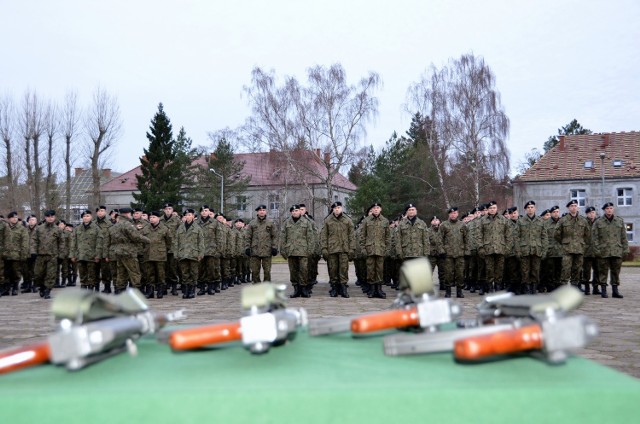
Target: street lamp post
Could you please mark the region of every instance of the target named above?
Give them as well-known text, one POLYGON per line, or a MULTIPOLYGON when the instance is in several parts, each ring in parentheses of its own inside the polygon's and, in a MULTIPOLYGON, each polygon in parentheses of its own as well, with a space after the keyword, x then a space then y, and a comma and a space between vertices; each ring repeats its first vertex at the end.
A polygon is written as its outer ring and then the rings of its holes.
POLYGON ((220 209, 219 213, 223 214, 224 206, 224 176, 221 174, 217 172, 212 168, 208 170, 221 178, 221 192, 220 205, 220 209))
POLYGON ((604 151, 600 153, 601 165, 601 204, 600 206, 604 205, 605 201, 604 196, 605 176, 604 160, 606 155, 604 151))

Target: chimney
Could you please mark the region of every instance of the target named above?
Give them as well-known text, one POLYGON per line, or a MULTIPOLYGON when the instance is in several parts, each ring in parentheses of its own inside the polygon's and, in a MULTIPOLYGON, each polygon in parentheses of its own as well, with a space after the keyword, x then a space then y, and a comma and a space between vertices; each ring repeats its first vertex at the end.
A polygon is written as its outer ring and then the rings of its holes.
POLYGON ((111 169, 108 168, 100 170, 102 171, 102 177, 106 179, 110 179, 111 177, 111 169))
POLYGON ((604 149, 609 146, 610 142, 610 136, 609 134, 605 134, 601 137, 602 141, 602 146, 600 146, 604 149))
POLYGON ((76 167, 74 171, 75 175, 75 177, 81 176, 84 172, 85 171, 84 168, 79 167, 81 168, 76 167))
POLYGON ((318 158, 320 157, 320 149, 315 149, 315 153, 318 158))
POLYGON ((330 165, 331 161, 331 156, 330 152, 326 151, 325 153, 324 151, 324 161, 326 165, 330 165))
POLYGON ((559 151, 565 152, 565 137, 564 135, 560 135, 559 138, 559 151))

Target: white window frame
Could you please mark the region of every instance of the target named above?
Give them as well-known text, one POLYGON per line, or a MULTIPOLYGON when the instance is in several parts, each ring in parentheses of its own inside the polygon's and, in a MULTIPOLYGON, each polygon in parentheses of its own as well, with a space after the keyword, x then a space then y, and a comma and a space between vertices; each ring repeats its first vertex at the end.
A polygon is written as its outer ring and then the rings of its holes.
POLYGON ((236 196, 237 210, 240 211, 246 211, 247 209, 247 197, 245 196, 236 196))
POLYGON ((634 240, 634 227, 633 223, 625 223, 626 227, 625 229, 626 229, 627 238, 628 242, 633 242, 634 240))
POLYGON ((570 189, 570 199, 578 201, 578 206, 581 207, 585 207, 587 203, 586 190, 584 189, 570 189), (584 194, 581 197, 580 194, 584 194))
POLYGON ((629 187, 616 188, 617 202, 617 206, 622 207, 633 206, 633 189, 629 187), (620 191, 623 191, 621 196, 620 191))
POLYGON ((279 194, 269 194, 268 201, 269 199, 269 210, 271 211, 275 211, 279 210, 280 202, 280 198, 279 194))

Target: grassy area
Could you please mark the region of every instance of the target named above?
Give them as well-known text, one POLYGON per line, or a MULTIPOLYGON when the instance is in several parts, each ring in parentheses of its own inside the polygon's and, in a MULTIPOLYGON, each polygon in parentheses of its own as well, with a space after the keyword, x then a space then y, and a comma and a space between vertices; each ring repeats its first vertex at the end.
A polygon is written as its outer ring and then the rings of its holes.
POLYGON ((622 266, 629 267, 640 267, 640 260, 635 260, 637 261, 626 261, 622 263, 622 266))

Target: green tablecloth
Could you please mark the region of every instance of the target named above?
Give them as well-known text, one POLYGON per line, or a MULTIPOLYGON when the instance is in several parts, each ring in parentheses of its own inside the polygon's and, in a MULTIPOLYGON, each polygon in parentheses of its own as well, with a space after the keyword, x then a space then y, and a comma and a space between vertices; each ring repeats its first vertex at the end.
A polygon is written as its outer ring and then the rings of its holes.
POLYGON ((410 423, 444 422, 448 423, 586 423, 637 422, 640 416, 640 381, 582 358, 572 358, 564 366, 552 366, 528 357, 475 365, 457 365, 449 354, 400 357, 387 357, 382 354, 382 338, 352 339, 347 335, 313 338, 302 332, 293 343, 273 349, 266 355, 256 356, 238 347, 193 352, 177 353, 149 338, 138 341, 139 355, 135 358, 122 354, 75 373, 68 372, 63 368, 46 365, 0 376, 0 423, 133 423, 246 422, 301 423, 317 422, 410 423))

